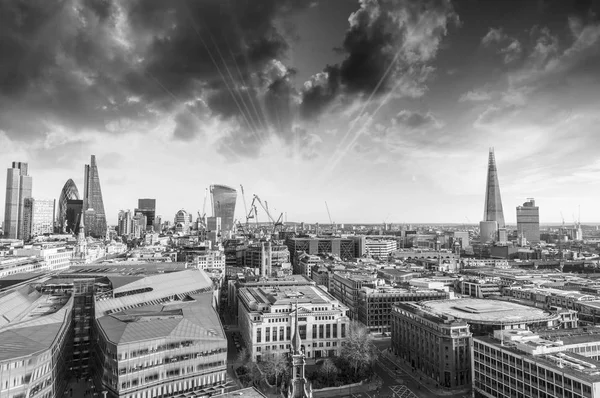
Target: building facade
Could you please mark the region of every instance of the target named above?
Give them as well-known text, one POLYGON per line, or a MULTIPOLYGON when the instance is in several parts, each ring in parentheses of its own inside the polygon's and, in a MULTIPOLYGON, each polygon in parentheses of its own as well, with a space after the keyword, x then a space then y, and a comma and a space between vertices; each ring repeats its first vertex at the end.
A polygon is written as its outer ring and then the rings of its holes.
POLYGON ((23 224, 24 231, 23 238, 24 240, 28 240, 34 237, 53 233, 54 226, 55 200, 43 200, 30 198, 26 198, 24 203, 23 224))
POLYGON ((483 221, 494 221, 498 224, 498 228, 505 228, 505 223, 504 218, 497 170, 494 151, 491 147, 489 153, 485 200, 483 221))
POLYGON ((308 359, 316 359, 339 355, 349 327, 349 319, 346 314, 348 309, 331 295, 316 286, 283 287, 275 288, 242 288, 238 290, 238 320, 243 339, 252 359, 257 362, 271 355, 280 355, 290 350, 292 339, 293 324, 296 308, 298 312, 298 324, 299 336, 302 341, 302 350, 308 359))
POLYGON ((66 233, 75 234, 75 235, 79 233, 79 229, 83 215, 83 200, 71 199, 66 201, 66 218, 65 222, 64 227, 66 233))
POLYGON ((381 258, 386 258, 394 251, 398 249, 397 240, 393 239, 379 238, 371 238, 367 237, 365 241, 366 252, 371 256, 381 258))
POLYGON ((516 208, 517 222, 517 236, 525 238, 527 242, 534 243, 538 243, 540 239, 539 211, 539 207, 535 205, 535 201, 532 197, 526 202, 516 208))
POLYGON ((472 372, 474 397, 527 397, 595 398, 600 397, 600 380, 598 355, 600 339, 597 333, 591 334, 587 331, 574 329, 558 336, 542 332, 538 334, 525 329, 497 330, 492 336, 473 337, 472 353, 473 363, 472 372))
POLYGON ((143 198, 138 200, 138 208, 134 210, 137 213, 142 213, 146 218, 146 223, 145 230, 153 230, 156 216, 156 199, 143 198))
POLYGON ((234 226, 235 208, 237 195, 237 191, 233 188, 223 185, 211 185, 210 188, 212 208, 213 210, 213 217, 220 217, 222 230, 225 232, 231 232, 234 226))
POLYGON ((107 228, 106 218, 100 181, 95 155, 91 155, 90 165, 85 165, 84 180, 84 206, 83 210, 85 219, 86 236, 91 236, 96 238, 105 236, 107 228))
POLYGON ((68 179, 61 191, 58 202, 58 208, 57 223, 59 233, 74 233, 73 228, 74 222, 70 226, 67 221, 68 202, 71 200, 80 200, 79 193, 77 187, 72 179, 68 179))
POLYGON ((3 228, 5 237, 9 239, 23 239, 24 231, 25 233, 23 220, 24 212, 24 205, 25 199, 32 197, 32 177, 28 175, 28 164, 23 162, 12 162, 12 167, 7 170, 6 194, 4 223, 3 228))
POLYGON ((387 287, 385 288, 376 288, 362 287, 359 292, 358 301, 358 321, 365 325, 371 333, 381 333, 386 334, 391 332, 391 324, 392 308, 394 303, 439 300, 449 299, 449 293, 441 290, 419 289, 407 289, 387 287))
POLYGON ((399 303, 394 305, 391 314, 391 345, 392 351, 411 366, 421 371, 437 383, 448 388, 462 388, 471 384, 471 360, 470 356, 472 337, 468 323, 462 320, 432 312, 414 303, 399 303))

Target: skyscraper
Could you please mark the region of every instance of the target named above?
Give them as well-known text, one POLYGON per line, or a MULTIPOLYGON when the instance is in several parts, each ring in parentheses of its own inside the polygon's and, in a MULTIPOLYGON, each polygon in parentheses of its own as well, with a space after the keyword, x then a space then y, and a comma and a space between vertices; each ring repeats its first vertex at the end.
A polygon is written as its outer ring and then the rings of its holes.
POLYGON ((540 241, 539 214, 539 207, 535 205, 535 201, 532 197, 527 199, 529 200, 516 208, 517 222, 517 233, 519 237, 524 237, 529 243, 536 243, 540 241))
POLYGON ((104 208, 99 176, 96 162, 95 155, 91 155, 91 160, 89 165, 85 165, 84 180, 84 202, 85 234, 95 237, 101 237, 105 235, 107 230, 106 221, 106 217, 104 208))
POLYGON ((147 225, 144 227, 146 231, 148 229, 152 230, 154 223, 156 211, 156 199, 144 198, 138 200, 138 207, 135 211, 135 213, 142 213, 146 218, 147 225))
POLYGON ((32 177, 28 175, 28 164, 21 162, 12 162, 12 167, 7 169, 7 176, 4 227, 5 237, 11 239, 23 239, 24 233, 23 212, 24 214, 24 202, 26 198, 30 198, 32 194, 32 177))
POLYGON ((66 203, 66 215, 64 228, 64 232, 71 234, 78 234, 83 215, 83 200, 79 199, 68 199, 66 203))
POLYGON ((489 155, 487 180, 484 213, 483 221, 496 221, 498 225, 498 228, 505 228, 504 218, 499 185, 498 176, 493 148, 490 148, 489 155))
POLYGON ((211 185, 210 188, 212 208, 213 210, 213 217, 221 217, 221 227, 224 232, 228 232, 233 230, 233 226, 237 193, 236 189, 223 185, 211 185))
POLYGON ((44 200, 29 198, 25 198, 23 216, 23 227, 24 231, 22 239, 27 240, 39 235, 48 234, 53 233, 55 208, 55 200, 44 200))
POLYGON ((67 202, 70 200, 80 200, 78 189, 72 179, 69 179, 62 188, 58 203, 58 223, 59 233, 67 233, 67 202))

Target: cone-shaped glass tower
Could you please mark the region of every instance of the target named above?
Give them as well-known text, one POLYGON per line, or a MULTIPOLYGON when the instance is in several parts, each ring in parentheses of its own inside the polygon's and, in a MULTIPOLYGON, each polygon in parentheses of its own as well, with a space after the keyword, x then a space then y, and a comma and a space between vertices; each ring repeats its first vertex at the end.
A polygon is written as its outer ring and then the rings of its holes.
POLYGON ((496 221, 498 225, 498 228, 504 228, 505 226, 501 197, 498 179, 498 175, 495 160, 494 149, 490 147, 489 156, 485 203, 483 221, 496 221))
POLYGON ((107 227, 99 175, 97 166, 95 156, 91 155, 90 165, 85 165, 84 184, 84 193, 83 206, 86 230, 85 234, 96 238, 105 236, 107 227))
POLYGON ((70 200, 78 200, 80 199, 78 190, 73 180, 69 179, 62 188, 58 203, 58 222, 59 232, 66 232, 67 214, 67 202, 70 200))

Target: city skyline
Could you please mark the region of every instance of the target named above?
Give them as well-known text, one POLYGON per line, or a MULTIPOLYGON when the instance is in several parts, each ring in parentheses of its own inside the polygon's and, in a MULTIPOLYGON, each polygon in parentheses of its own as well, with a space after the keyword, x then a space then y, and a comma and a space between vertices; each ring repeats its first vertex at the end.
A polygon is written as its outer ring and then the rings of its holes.
MULTIPOLYGON (((82 188, 81 166, 94 154, 97 158, 108 225, 116 225, 119 209, 134 209, 139 197, 157 198, 156 214, 169 221, 181 207, 191 214, 201 211, 205 189, 213 183, 245 188, 247 206, 255 193, 268 202, 273 214, 286 213, 288 221, 329 223, 325 200, 335 223, 477 223, 481 218, 486 182, 487 149, 494 146, 506 224, 516 225, 516 208, 532 196, 539 207, 540 224, 564 222, 571 225, 581 209, 581 222, 600 222, 600 210, 594 200, 600 193, 600 160, 595 150, 600 81, 600 31, 598 2, 522 1, 491 2, 483 9, 468 1, 264 1, 256 8, 241 0, 222 6, 215 0, 192 2, 94 3, 69 0, 74 6, 54 11, 50 1, 19 9, 12 0, 0 3, 0 15, 6 15, 7 38, 0 63, 0 166, 9 167, 12 161, 27 162, 34 179, 33 198, 55 198, 68 178, 82 188)), ((235 218, 244 221, 244 207, 239 194, 235 218)), ((261 222, 268 220, 258 209, 261 222)))

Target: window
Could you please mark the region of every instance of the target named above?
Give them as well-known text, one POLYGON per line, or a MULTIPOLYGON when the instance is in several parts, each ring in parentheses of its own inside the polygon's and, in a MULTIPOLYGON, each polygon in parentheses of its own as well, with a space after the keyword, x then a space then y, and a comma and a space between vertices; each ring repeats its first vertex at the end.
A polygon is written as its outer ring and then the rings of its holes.
POLYGON ((261 343, 261 328, 257 328, 256 333, 256 341, 257 343, 261 343))

